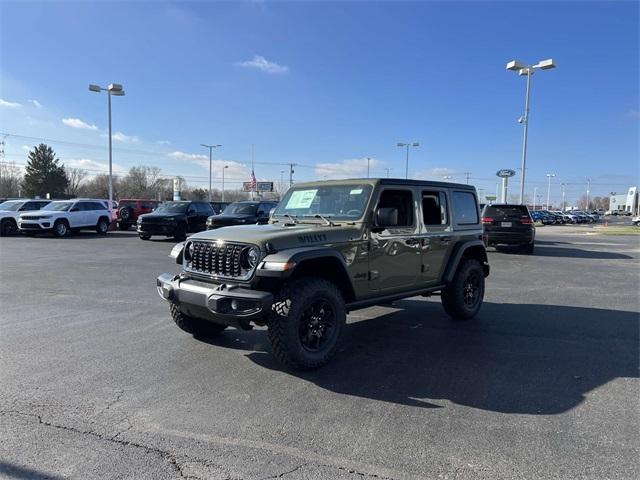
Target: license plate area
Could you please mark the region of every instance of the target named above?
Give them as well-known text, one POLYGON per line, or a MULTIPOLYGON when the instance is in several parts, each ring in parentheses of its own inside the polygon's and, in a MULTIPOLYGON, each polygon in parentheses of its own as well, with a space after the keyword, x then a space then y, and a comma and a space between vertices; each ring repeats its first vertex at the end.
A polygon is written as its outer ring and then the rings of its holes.
POLYGON ((501 222, 501 227, 512 227, 512 222, 501 222))

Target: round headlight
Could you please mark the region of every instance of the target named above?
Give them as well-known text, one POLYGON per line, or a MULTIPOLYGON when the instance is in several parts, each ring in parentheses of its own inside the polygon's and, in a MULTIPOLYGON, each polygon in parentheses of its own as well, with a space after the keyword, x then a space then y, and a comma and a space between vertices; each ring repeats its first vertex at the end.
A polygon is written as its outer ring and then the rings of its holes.
POLYGON ((260 257, 260 252, 258 248, 256 247, 251 247, 248 251, 246 256, 248 265, 251 269, 252 268, 256 267, 260 257))
POLYGON ((194 250, 194 246, 193 242, 188 242, 185 247, 184 253, 185 257, 186 260, 190 260, 192 258, 194 250))

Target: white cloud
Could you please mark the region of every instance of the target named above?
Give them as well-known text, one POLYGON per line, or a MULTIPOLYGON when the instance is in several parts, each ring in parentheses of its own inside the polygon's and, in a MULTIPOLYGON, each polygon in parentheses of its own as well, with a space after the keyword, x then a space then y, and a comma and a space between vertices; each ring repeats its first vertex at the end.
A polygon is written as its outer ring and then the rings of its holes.
POLYGON ((86 123, 80 119, 76 118, 65 118, 61 120, 63 124, 73 128, 82 129, 95 130, 99 130, 95 125, 86 123))
POLYGON ((252 60, 249 60, 235 63, 235 65, 240 67, 247 68, 251 68, 259 70, 265 73, 272 74, 283 74, 288 72, 289 68, 286 66, 277 64, 277 63, 269 61, 264 57, 256 54, 252 60))
POLYGON ((154 142, 159 145, 171 145, 172 142, 168 140, 161 140, 154 142))
MULTIPOLYGON (((108 173, 108 162, 100 162, 92 159, 81 158, 77 159, 65 159, 63 163, 64 163, 65 167, 74 168, 80 168, 86 170, 91 174, 100 173, 108 173)), ((125 170, 119 165, 113 162, 112 167, 114 172, 122 172, 125 170)))
POLYGON ((443 177, 447 176, 451 176, 455 177, 457 173, 456 170, 446 167, 435 167, 430 169, 417 172, 413 175, 417 178, 420 178, 436 180, 446 180, 450 181, 453 179, 444 179, 443 177))
MULTIPOLYGON (((366 176, 367 170, 367 158, 360 158, 358 159, 349 159, 336 163, 318 163, 315 167, 315 172, 319 177, 332 179, 341 178, 349 178, 366 176)), ((372 171, 383 163, 380 161, 372 158, 370 162, 370 170, 372 171)))
POLYGON ((41 108, 42 106, 42 105, 38 100, 32 99, 30 99, 27 101, 37 108, 41 108))
MULTIPOLYGON (((250 171, 245 165, 238 162, 221 159, 214 159, 212 162, 212 176, 216 178, 222 178, 222 171, 225 166, 228 166, 225 172, 225 177, 229 179, 244 179, 249 180, 250 171)), ((201 154, 188 153, 180 151, 174 151, 166 155, 170 158, 177 161, 188 161, 200 166, 208 172, 209 168, 209 155, 201 154)))
POLYGON ((139 138, 136 136, 128 136, 121 132, 115 132, 113 135, 113 140, 118 141, 124 143, 135 143, 139 141, 139 138))
POLYGON ((22 106, 20 103, 8 101, 1 98, 0 99, 0 107, 15 108, 17 108, 22 106))
POLYGON ((23 145, 21 146, 22 150, 26 151, 30 151, 31 149, 31 147, 27 145, 23 145))

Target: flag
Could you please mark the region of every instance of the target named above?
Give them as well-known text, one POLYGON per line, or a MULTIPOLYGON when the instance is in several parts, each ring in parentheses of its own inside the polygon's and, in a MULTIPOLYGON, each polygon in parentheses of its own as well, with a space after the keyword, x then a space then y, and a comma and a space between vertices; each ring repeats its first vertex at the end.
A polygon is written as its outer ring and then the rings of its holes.
POLYGON ((251 191, 255 191, 257 186, 257 182, 254 171, 252 168, 250 183, 251 181, 251 191))

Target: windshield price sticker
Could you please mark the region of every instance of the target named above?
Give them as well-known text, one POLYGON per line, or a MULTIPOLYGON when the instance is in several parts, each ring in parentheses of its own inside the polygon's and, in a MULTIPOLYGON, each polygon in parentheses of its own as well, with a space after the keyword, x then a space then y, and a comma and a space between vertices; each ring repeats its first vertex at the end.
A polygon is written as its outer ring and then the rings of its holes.
POLYGON ((363 190, 362 188, 356 188, 358 189, 353 189, 350 191, 350 195, 358 195, 362 194, 363 190))
POLYGON ((288 209, 306 209, 310 207, 317 193, 317 188, 312 190, 304 190, 294 191, 291 196, 285 208, 288 209))

